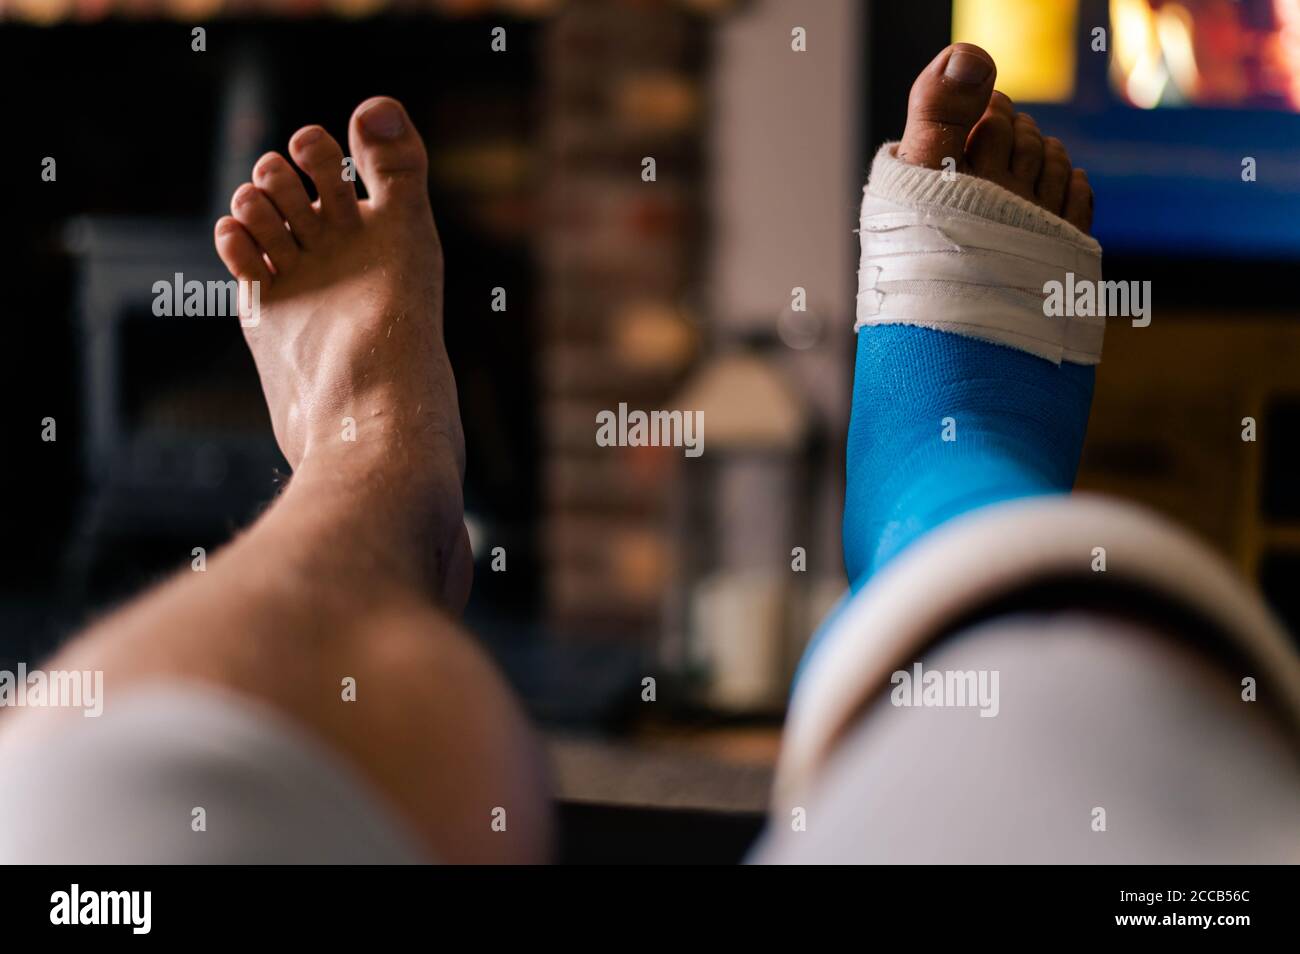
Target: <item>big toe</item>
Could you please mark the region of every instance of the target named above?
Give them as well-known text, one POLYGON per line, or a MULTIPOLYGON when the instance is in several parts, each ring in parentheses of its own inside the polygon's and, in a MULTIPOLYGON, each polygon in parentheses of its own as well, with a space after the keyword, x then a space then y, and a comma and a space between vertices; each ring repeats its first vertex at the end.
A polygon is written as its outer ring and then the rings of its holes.
POLYGON ((907 123, 898 151, 899 158, 909 163, 934 168, 961 168, 968 135, 985 111, 994 87, 996 66, 991 56, 977 45, 956 42, 943 50, 920 74, 911 88, 907 123))
POLYGON ((397 100, 387 97, 374 97, 362 103, 354 112, 349 125, 349 145, 371 200, 379 206, 417 202, 427 205, 427 155, 423 144, 404 108, 397 100))

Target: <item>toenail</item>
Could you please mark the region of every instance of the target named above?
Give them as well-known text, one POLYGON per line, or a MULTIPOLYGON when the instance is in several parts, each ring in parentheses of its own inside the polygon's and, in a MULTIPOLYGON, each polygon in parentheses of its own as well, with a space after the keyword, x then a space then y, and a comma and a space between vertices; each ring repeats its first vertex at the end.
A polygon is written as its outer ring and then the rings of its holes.
POLYGON ((254 187, 245 185, 241 187, 236 193, 235 198, 236 203, 242 205, 250 203, 255 197, 256 191, 254 187))
POLYGON ((991 65, 987 60, 972 53, 962 50, 956 50, 950 56, 944 71, 944 75, 959 82, 969 84, 979 84, 987 78, 991 69, 991 65))
POLYGON ((322 134, 322 130, 318 127, 308 127, 298 133, 295 138, 298 145, 303 146, 309 145, 319 140, 322 134))
POLYGON ((364 111, 359 118, 360 124, 367 133, 377 138, 386 139, 395 139, 404 131, 404 123, 401 111, 395 104, 389 101, 380 101, 364 111))

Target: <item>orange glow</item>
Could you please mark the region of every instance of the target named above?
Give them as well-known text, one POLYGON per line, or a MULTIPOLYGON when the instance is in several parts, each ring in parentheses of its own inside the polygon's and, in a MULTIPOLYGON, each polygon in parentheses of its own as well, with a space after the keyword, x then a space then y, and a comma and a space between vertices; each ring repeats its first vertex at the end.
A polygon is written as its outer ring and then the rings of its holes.
POLYGON ((1300 109, 1300 0, 1274 0, 1248 11, 1246 5, 1229 0, 1110 0, 1112 39, 1111 75, 1114 87, 1129 103, 1142 108, 1180 105, 1300 109))
POLYGON ((953 0, 953 40, 974 43, 988 50, 998 65, 997 87, 1014 100, 1028 102, 1061 102, 1072 98, 1075 89, 1077 0, 953 0))

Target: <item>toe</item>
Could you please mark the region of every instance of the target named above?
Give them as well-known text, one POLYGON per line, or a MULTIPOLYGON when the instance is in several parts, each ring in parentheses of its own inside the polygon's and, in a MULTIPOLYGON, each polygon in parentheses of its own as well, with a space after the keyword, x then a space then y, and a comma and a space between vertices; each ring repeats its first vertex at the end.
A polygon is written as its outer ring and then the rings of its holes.
POLYGON ((276 152, 266 153, 255 165, 253 172, 253 182, 269 199, 289 226, 298 244, 308 249, 320 235, 322 224, 297 173, 285 158, 276 152))
POLYGON ((1094 196, 1085 171, 1077 168, 1072 170, 1064 206, 1063 217, 1085 233, 1089 232, 1092 224, 1094 196))
POLYGON ((973 44, 959 43, 947 47, 924 69, 913 84, 909 98, 908 119, 898 151, 899 158, 907 162, 932 168, 942 168, 944 158, 952 158, 961 168, 964 148, 971 130, 984 112, 993 89, 996 67, 988 53, 973 44))
POLYGON ((1071 176, 1071 165, 1067 151, 1063 143, 1055 137, 1045 137, 1044 142, 1044 154, 1043 167, 1038 180, 1036 191, 1036 197, 1039 204, 1048 211, 1059 215, 1062 211, 1071 176))
POLYGON ((262 250, 241 223, 230 216, 224 216, 217 221, 214 231, 214 240, 219 257, 233 276, 242 281, 259 281, 265 283, 270 281, 271 275, 262 255, 262 250))
POLYGON ((1013 125, 1013 145, 1010 167, 1014 182, 1014 191, 1026 198, 1034 199, 1036 184, 1042 168, 1044 156, 1043 137, 1035 121, 1027 114, 1021 113, 1016 116, 1013 125))
POLYGON ((359 224, 360 220, 354 183, 346 177, 343 153, 337 142, 321 126, 309 126, 301 129, 291 138, 289 147, 292 158, 310 177, 319 196, 320 210, 326 224, 338 227, 345 227, 359 224))
POLYGON ((388 97, 372 97, 356 108, 349 126, 349 143, 371 200, 380 208, 388 205, 418 203, 427 208, 427 157, 424 145, 404 109, 398 101, 388 97))
POLYGON ((1015 139, 1014 108, 1009 99, 1001 92, 994 92, 988 107, 972 132, 966 146, 967 161, 975 174, 1002 183, 1008 182, 1010 173, 1010 162, 1015 139))
POLYGON ((231 213, 264 251, 278 274, 282 274, 296 263, 300 254, 299 248, 279 212, 266 195, 258 187, 246 182, 238 188, 232 196, 231 213))

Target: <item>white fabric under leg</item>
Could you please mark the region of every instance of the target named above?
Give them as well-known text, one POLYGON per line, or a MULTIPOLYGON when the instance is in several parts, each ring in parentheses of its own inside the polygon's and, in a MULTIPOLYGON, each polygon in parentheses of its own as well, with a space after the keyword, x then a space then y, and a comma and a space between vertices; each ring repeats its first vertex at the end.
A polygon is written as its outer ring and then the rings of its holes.
POLYGON ((902 863, 1020 863, 1199 864, 1300 862, 1300 763, 1279 719, 1240 698, 1239 674, 1150 625, 1080 611, 1008 615, 976 626, 923 653, 926 670, 945 672, 992 670, 1000 673, 998 716, 986 719, 974 708, 898 707, 882 692, 847 732, 813 784, 777 813, 750 860, 777 864, 902 863), (791 826, 792 805, 803 808, 803 826, 791 826))
POLYGON ((205 685, 174 681, 130 690, 96 720, 73 716, 25 737, 10 738, 0 770, 0 864, 404 864, 430 861, 407 826, 364 778, 323 742, 256 700, 205 685), (203 825, 193 823, 201 806, 203 825))
POLYGON ((980 508, 953 519, 926 535, 883 568, 847 606, 803 670, 786 719, 774 790, 775 806, 797 805, 822 772, 826 761, 867 703, 885 688, 899 661, 913 658, 930 640, 967 614, 1037 580, 1082 574, 1081 586, 1104 579, 1090 570, 1094 547, 1104 546, 1109 566, 1104 577, 1163 594, 1229 637, 1240 656, 1253 661, 1251 675, 1269 686, 1270 700, 1288 715, 1294 736, 1300 740, 1300 660, 1286 632, 1257 594, 1242 583, 1225 563, 1187 532, 1132 504, 1097 496, 1078 494, 1025 498, 980 508))

